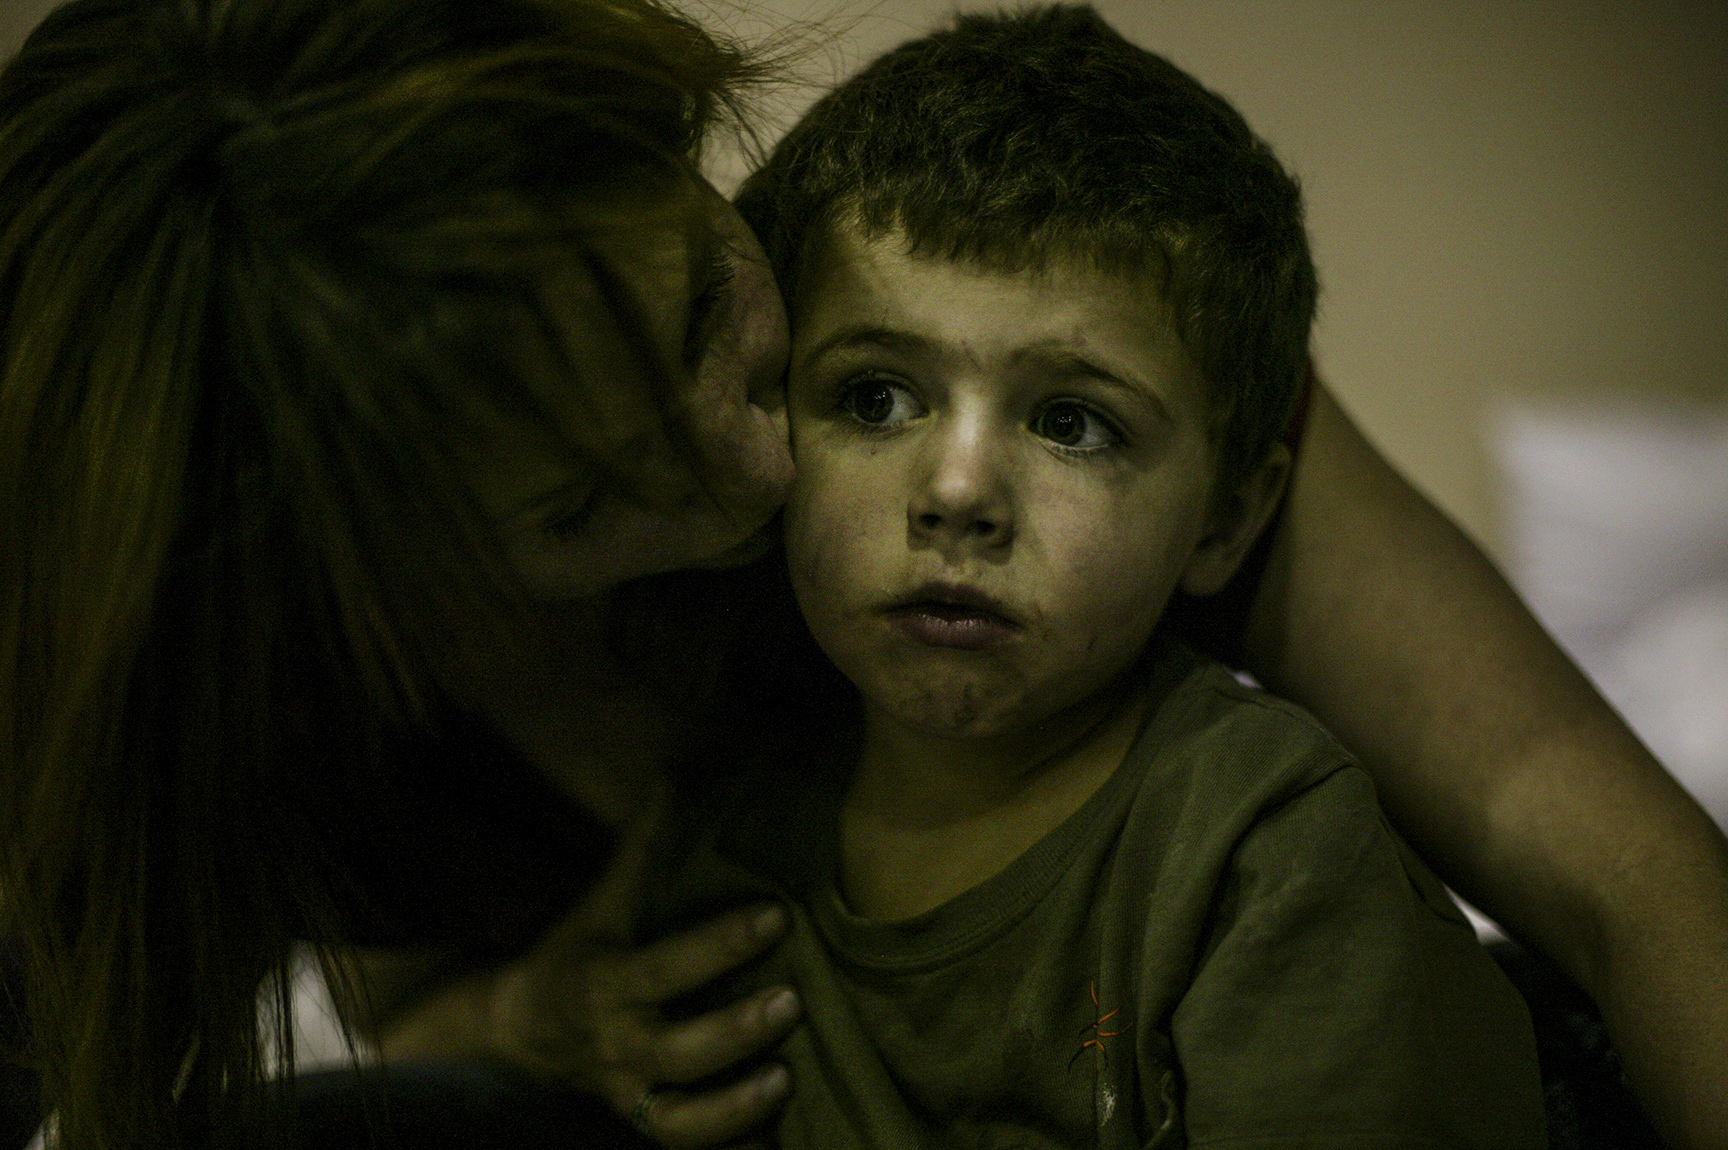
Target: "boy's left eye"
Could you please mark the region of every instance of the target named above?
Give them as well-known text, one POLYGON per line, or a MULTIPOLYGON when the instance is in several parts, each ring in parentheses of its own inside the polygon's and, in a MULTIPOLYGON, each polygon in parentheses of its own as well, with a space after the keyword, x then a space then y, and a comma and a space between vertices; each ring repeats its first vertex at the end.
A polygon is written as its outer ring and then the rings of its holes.
POLYGON ((1041 408, 1031 419, 1031 431, 1059 446, 1074 450, 1090 450, 1109 446, 1121 440, 1121 436, 1112 424, 1092 408, 1073 400, 1057 400, 1041 408))
POLYGON ((924 414, 924 408, 914 394, 905 386, 884 377, 871 376, 849 383, 841 394, 838 405, 841 411, 859 423, 874 427, 881 427, 901 423, 924 414))

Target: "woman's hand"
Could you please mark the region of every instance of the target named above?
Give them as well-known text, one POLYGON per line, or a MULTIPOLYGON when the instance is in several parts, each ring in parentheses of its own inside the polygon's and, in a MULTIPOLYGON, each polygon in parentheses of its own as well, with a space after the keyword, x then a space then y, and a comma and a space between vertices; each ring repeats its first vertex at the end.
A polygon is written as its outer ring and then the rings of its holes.
MULTIPOLYGON (((696 989, 761 952, 785 930, 785 911, 772 903, 729 914, 636 951, 601 945, 580 932, 580 915, 573 915, 531 954, 495 973, 485 994, 491 1044, 498 1057, 542 1079, 566 1083, 598 1094, 647 1135, 671 1147, 702 1147, 732 1140, 766 1120, 786 1099, 789 1083, 785 1067, 770 1063, 718 1088, 696 1091, 682 1089, 756 1055, 784 1035, 799 1015, 798 997, 790 987, 773 987, 698 1018, 668 1025, 660 1015, 661 1004, 696 989)), ((387 1059, 412 1054, 400 1030, 383 1042, 387 1059)))
POLYGON ((686 1089, 758 1054, 785 1035, 799 1015, 799 1000, 790 986, 770 987, 736 1003, 690 1020, 667 1023, 660 1007, 764 952, 785 931, 786 912, 774 903, 744 908, 636 950, 623 945, 647 872, 648 845, 658 820, 650 811, 626 826, 618 855, 594 890, 527 954, 503 966, 448 981, 422 975, 411 981, 432 991, 389 994, 389 984, 410 982, 379 954, 360 958, 372 1010, 364 1012, 385 1061, 434 1058, 480 1060, 508 1065, 546 1081, 602 1096, 620 1116, 657 1141, 680 1150, 732 1141, 768 1119, 785 1102, 790 1084, 784 1066, 762 1065, 718 1087, 686 1089), (409 1001, 392 1008, 390 998, 409 1001))

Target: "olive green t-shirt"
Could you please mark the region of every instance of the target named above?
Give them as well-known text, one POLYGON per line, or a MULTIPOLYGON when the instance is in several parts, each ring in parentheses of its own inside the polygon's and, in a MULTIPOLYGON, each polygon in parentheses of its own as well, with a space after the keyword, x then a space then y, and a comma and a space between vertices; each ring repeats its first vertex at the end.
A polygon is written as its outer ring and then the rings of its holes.
POLYGON ((1309 716, 1175 647, 1155 661, 1155 703, 1142 734, 1118 771, 1083 807, 1000 873, 936 909, 904 922, 865 921, 848 914, 835 889, 837 814, 846 774, 839 764, 777 764, 705 814, 714 833, 658 885, 664 922, 769 888, 790 902, 794 923, 786 943, 741 982, 793 981, 803 996, 805 1018, 779 1051, 794 1076, 794 1094, 777 1127, 784 1150, 937 1147, 1546 1147, 1534 1038, 1526 1009, 1438 881, 1385 822, 1368 778, 1309 716))

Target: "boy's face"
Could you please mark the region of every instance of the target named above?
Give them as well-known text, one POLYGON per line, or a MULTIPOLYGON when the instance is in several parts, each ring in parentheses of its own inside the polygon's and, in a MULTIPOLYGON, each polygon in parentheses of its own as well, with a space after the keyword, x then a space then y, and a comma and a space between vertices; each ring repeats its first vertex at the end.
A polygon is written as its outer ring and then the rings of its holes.
POLYGON ((835 228, 809 267, 795 308, 789 411, 797 474, 785 519, 791 575, 803 612, 826 653, 859 688, 871 713, 936 734, 979 737, 1020 732, 1099 691, 1138 656, 1174 587, 1204 579, 1214 465, 1204 381, 1172 331, 1153 286, 1062 262, 1041 273, 1005 274, 909 253, 899 234, 870 242, 835 228))

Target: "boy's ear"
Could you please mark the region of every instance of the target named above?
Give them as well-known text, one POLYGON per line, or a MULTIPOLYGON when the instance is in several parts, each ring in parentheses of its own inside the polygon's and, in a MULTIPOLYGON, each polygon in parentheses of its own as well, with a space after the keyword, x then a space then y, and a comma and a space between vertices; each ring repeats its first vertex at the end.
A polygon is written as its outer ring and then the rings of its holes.
POLYGON ((1225 586, 1272 517, 1283 494, 1292 465, 1291 451, 1281 444, 1274 447, 1256 471, 1232 491, 1221 492, 1206 528, 1180 579, 1180 588, 1192 597, 1215 594, 1225 586))

